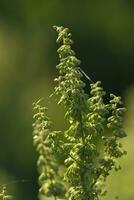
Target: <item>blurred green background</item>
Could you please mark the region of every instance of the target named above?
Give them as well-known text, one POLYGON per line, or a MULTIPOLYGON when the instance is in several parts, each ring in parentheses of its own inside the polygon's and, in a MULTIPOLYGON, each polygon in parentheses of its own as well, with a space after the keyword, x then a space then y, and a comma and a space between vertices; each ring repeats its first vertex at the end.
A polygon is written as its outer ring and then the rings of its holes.
MULTIPOLYGON (((62 25, 71 29, 75 43, 73 47, 82 62, 81 68, 95 81, 101 80, 105 90, 109 93, 111 92, 122 96, 128 110, 125 116, 124 123, 124 127, 128 133, 128 137, 124 141, 124 146, 128 152, 127 156, 121 159, 123 170, 117 173, 114 173, 108 181, 108 187, 109 191, 108 195, 105 199, 113 200, 118 195, 121 200, 134 200, 133 182, 134 178, 134 163, 133 159, 134 145, 134 137, 133 133, 134 129, 134 59, 134 0, 105 0, 101 1, 93 0, 79 0, 75 1, 51 0, 0 0, 0 128, 1 126, 0 135, 1 140, 0 145, 0 186, 4 183, 9 183, 8 187, 10 192, 15 195, 16 200, 37 200, 37 183, 36 160, 36 154, 32 144, 32 103, 41 97, 45 97, 45 102, 49 109, 49 113, 55 124, 56 129, 64 129, 63 112, 54 102, 48 104, 48 96, 52 93, 54 85, 52 80, 57 74, 55 66, 58 62, 58 57, 56 51, 57 47, 55 43, 57 35, 52 29, 52 25, 62 25), (15 183, 14 180, 22 180, 23 178, 25 182, 19 181, 15 183)), ((86 90, 88 93, 90 83, 86 80, 87 86, 86 90)))

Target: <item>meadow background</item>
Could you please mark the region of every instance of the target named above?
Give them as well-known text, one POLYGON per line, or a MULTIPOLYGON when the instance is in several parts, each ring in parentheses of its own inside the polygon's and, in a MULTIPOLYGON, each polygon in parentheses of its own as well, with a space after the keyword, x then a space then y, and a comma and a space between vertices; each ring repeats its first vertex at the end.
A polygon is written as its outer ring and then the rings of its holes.
MULTIPOLYGON (((32 145, 32 103, 42 97, 44 97, 44 102, 49 109, 49 113, 55 124, 55 129, 64 129, 65 125, 63 119, 63 110, 57 106, 53 99, 49 103, 48 96, 52 93, 54 85, 53 80, 57 73, 55 66, 58 62, 58 56, 56 52, 57 46, 55 42, 57 36, 55 32, 52 28, 53 25, 62 25, 70 28, 75 42, 73 47, 82 62, 81 68, 95 81, 101 80, 104 88, 108 93, 112 92, 123 97, 123 100, 128 110, 124 118, 124 127, 128 134, 128 137, 124 139, 124 147, 128 151, 128 155, 121 159, 122 169, 121 171, 112 175, 107 182, 109 193, 105 199, 114 200, 115 196, 119 195, 119 200, 134 200, 134 194, 133 186, 134 176, 134 161, 133 157, 134 147, 134 0, 105 0, 101 1, 89 0, 78 1, 53 0, 0 0, 0 187, 6 182, 10 193, 14 195, 16 200, 37 200, 37 183, 36 160, 37 156, 32 145), (20 181, 15 183, 14 180, 21 180, 24 179, 24 183, 20 181)), ((85 79, 87 86, 85 89, 89 93, 89 81, 85 79)))

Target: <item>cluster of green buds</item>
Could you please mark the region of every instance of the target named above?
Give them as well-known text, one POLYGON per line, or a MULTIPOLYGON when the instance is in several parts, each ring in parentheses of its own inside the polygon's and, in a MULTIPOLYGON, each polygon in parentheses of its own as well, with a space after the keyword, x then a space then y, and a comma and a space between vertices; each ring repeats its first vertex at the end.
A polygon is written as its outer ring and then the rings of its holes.
POLYGON ((34 130, 33 131, 33 143, 36 148, 37 151, 39 156, 38 158, 37 165, 39 173, 39 183, 40 187, 39 192, 39 198, 40 200, 41 196, 54 197, 54 200, 55 198, 64 196, 65 190, 63 185, 60 181, 59 178, 60 178, 58 170, 58 166, 55 159, 53 150, 52 145, 53 142, 52 137, 53 134, 51 130, 52 123, 46 115, 46 112, 47 108, 41 106, 40 104, 40 100, 33 104, 33 108, 35 111, 35 116, 34 114, 35 121, 33 125, 34 130))
POLYGON ((54 26, 54 29, 59 33, 58 37, 57 42, 63 42, 62 46, 57 50, 60 60, 60 64, 55 67, 59 70, 59 72, 60 76, 54 80, 59 83, 58 84, 55 88, 55 94, 60 96, 59 104, 63 102, 66 108, 67 108, 66 117, 68 117, 69 121, 72 122, 72 120, 76 122, 76 121, 79 122, 84 114, 87 112, 87 105, 86 100, 87 102, 87 96, 85 93, 83 87, 84 89, 85 84, 81 79, 83 75, 80 71, 79 64, 80 66, 80 60, 79 60, 75 57, 75 53, 71 48, 71 46, 73 42, 71 39, 71 35, 68 28, 58 27, 54 26))
POLYGON ((126 151, 122 149, 122 145, 119 141, 119 139, 126 137, 126 133, 123 129, 123 117, 126 110, 124 107, 121 107, 122 105, 121 97, 118 97, 112 94, 110 95, 111 97, 110 104, 108 105, 109 107, 109 111, 110 115, 107 120, 107 126, 110 131, 111 129, 112 134, 108 137, 103 137, 105 148, 104 147, 105 155, 107 155, 107 159, 110 161, 112 169, 114 167, 116 171, 122 167, 116 165, 116 158, 120 158, 121 157, 127 153, 126 151))
POLYGON ((58 104, 63 104, 65 108, 65 117, 69 124, 69 128, 63 132, 59 131, 51 131, 51 123, 49 119, 46 115, 46 108, 40 107, 40 101, 34 104, 35 113, 34 117, 36 120, 34 124, 33 139, 39 156, 37 164, 38 165, 39 173, 40 193, 46 196, 55 196, 53 198, 73 200, 99 200, 101 196, 106 194, 105 183, 106 179, 109 175, 112 169, 118 170, 121 167, 117 165, 116 159, 126 154, 126 151, 122 150, 122 146, 119 140, 127 135, 123 129, 123 117, 125 110, 122 106, 121 98, 111 94, 111 100, 107 103, 105 103, 105 97, 106 93, 101 86, 101 82, 100 81, 90 84, 90 93, 88 96, 84 90, 85 84, 82 79, 84 76, 88 77, 80 67, 80 60, 76 58, 75 53, 71 47, 73 42, 68 28, 54 26, 54 28, 58 34, 57 43, 61 43, 61 47, 58 50, 60 63, 56 67, 59 72, 59 76, 55 80, 57 84, 54 89, 54 93, 58 98, 58 104), (59 173, 60 163, 56 160, 57 155, 62 156, 64 164, 66 168, 64 175, 64 179, 62 182, 59 173))

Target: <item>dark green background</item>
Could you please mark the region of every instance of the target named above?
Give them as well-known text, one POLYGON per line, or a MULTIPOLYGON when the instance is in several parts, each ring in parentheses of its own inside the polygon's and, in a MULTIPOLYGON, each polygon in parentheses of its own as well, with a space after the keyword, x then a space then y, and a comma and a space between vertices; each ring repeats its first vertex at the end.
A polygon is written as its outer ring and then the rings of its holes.
MULTIPOLYGON (((57 74, 55 66, 58 62, 58 57, 56 51, 56 47, 55 41, 57 36, 52 27, 54 25, 62 25, 70 28, 73 35, 74 44, 73 47, 82 62, 81 68, 95 81, 101 80, 105 89, 108 93, 112 92, 123 97, 125 104, 128 109, 125 119, 124 126, 129 135, 124 145, 128 152, 128 156, 121 161, 124 167, 122 171, 115 175, 109 181, 108 186, 110 191, 108 196, 109 200, 113 200, 115 195, 119 195, 122 200, 133 200, 134 195, 133 186, 134 173, 133 170, 134 165, 133 158, 133 143, 134 137, 132 133, 134 129, 133 121, 134 113, 134 52, 134 1, 130 0, 104 0, 100 1, 94 0, 77 1, 49 0, 0 0, 0 136, 1 140, 0 145, 0 183, 11 183, 8 188, 15 195, 15 199, 21 199, 33 200, 37 199, 37 188, 36 155, 32 143, 32 103, 41 97, 45 97, 45 102, 49 108, 50 115, 55 123, 55 129, 64 129, 63 116, 63 112, 54 102, 48 103, 48 97, 54 88, 53 79, 57 74), (12 181, 21 179, 30 180, 24 183, 12 183, 12 181)), ((85 79, 87 84, 86 91, 89 92, 89 81, 85 79)))

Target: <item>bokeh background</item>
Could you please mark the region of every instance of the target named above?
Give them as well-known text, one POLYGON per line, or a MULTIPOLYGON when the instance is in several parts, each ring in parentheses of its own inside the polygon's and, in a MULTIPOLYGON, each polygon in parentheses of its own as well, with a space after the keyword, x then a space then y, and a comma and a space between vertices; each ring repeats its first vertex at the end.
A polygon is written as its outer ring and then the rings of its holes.
MULTIPOLYGON (((134 0, 105 0, 101 1, 91 0, 79 0, 75 1, 71 0, 12 0, 0 0, 0 189, 3 183, 8 183, 7 187, 14 196, 16 200, 37 200, 37 183, 36 160, 37 156, 32 145, 32 102, 44 97, 46 106, 49 107, 49 113, 55 124, 55 129, 64 129, 63 112, 56 104, 53 100, 49 103, 48 96, 52 93, 54 85, 53 80, 57 74, 55 66, 58 62, 58 56, 56 52, 57 45, 55 43, 57 35, 52 28, 53 25, 62 25, 70 28, 75 42, 73 47, 82 62, 81 68, 95 81, 101 80, 105 90, 109 93, 111 92, 122 96, 125 104, 128 110, 124 118, 124 127, 129 136, 124 141, 124 146, 128 152, 127 156, 121 159, 122 169, 119 173, 114 173, 108 181, 108 187, 109 193, 105 199, 113 200, 118 195, 121 200, 134 200, 133 182, 134 178, 134 161, 133 157, 134 147, 134 88, 134 0)), ((89 81, 85 79, 87 86, 86 91, 89 92, 89 81)))

